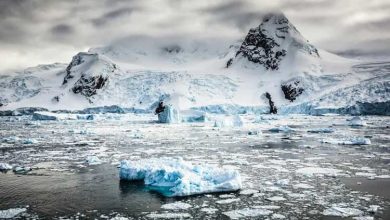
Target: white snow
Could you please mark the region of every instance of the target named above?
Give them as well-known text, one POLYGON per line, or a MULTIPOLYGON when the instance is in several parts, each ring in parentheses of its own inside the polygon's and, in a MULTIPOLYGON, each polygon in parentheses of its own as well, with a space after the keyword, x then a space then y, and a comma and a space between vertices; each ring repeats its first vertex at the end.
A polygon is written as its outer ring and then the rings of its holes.
POLYGON ((181 158, 155 158, 150 159, 145 159, 137 161, 121 161, 120 170, 120 178, 126 180, 144 180, 145 185, 151 186, 155 190, 168 197, 177 196, 184 196, 215 192, 220 192, 237 191, 242 187, 241 178, 239 172, 235 170, 223 169, 215 166, 195 165, 185 161, 181 158))
POLYGON ((245 209, 240 209, 224 212, 222 213, 227 216, 231 219, 250 218, 261 216, 266 216, 272 214, 272 211, 264 209, 259 209, 253 208, 255 209, 249 208, 243 208, 245 209))
POLYGON ((5 210, 0 210, 0 219, 11 219, 15 217, 21 213, 25 212, 28 209, 24 208, 13 208, 5 210))
POLYGON ((191 205, 187 203, 181 202, 173 202, 175 203, 170 203, 162 205, 161 208, 163 209, 174 210, 187 209, 191 208, 191 205))

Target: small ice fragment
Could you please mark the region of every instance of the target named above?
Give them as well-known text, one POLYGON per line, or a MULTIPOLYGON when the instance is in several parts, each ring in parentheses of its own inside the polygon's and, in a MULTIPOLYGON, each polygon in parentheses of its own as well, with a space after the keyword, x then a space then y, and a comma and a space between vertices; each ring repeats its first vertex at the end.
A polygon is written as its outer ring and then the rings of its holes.
POLYGON ((369 212, 372 213, 377 213, 380 208, 380 206, 378 205, 370 205, 368 209, 369 212))
POLYGON ((332 168, 311 167, 310 167, 304 167, 306 168, 301 168, 296 170, 296 173, 308 176, 320 175, 331 176, 337 176, 341 174, 342 174, 342 170, 340 170, 332 168))
POLYGON ((217 203, 220 204, 227 204, 235 202, 240 201, 240 198, 232 198, 230 199, 219 200, 215 202, 217 203))
POLYGON ((15 217, 21 213, 26 211, 28 209, 24 208, 13 208, 5 210, 0 210, 0 219, 11 219, 15 217))
POLYGON ((280 214, 275 213, 270 217, 273 219, 285 219, 286 217, 285 216, 280 214))
POLYGON ((174 210, 187 209, 191 208, 191 205, 183 202, 173 202, 175 203, 170 203, 162 205, 161 208, 170 210, 174 210))
POLYGON ((322 139, 321 142, 324 143, 334 144, 347 145, 370 145, 371 143, 370 139, 369 138, 359 137, 348 137, 350 138, 345 138, 340 140, 334 139, 322 139))
POLYGON ((363 214, 363 212, 362 211, 358 209, 352 208, 339 207, 334 205, 334 206, 331 207, 323 211, 323 215, 332 216, 349 217, 354 216, 358 216, 363 214))
POLYGON ((294 185, 293 188, 298 189, 313 189, 314 187, 310 185, 304 183, 301 183, 294 185))
POLYGON ((32 170, 31 167, 19 166, 15 166, 17 167, 14 167, 13 171, 16 173, 26 173, 32 170))
POLYGON ((247 134, 250 135, 258 135, 262 134, 261 130, 250 130, 250 132, 249 130, 247 134))
POLYGON ((365 126, 367 125, 365 121, 360 117, 358 116, 356 116, 351 119, 349 121, 348 125, 351 126, 365 126))
POLYGON ((203 208, 199 210, 208 214, 213 214, 218 211, 218 209, 212 208, 203 208))
POLYGON ((288 126, 284 125, 286 126, 281 126, 269 129, 269 131, 274 132, 284 132, 286 133, 294 131, 293 129, 288 126))
POLYGON ((284 201, 287 200, 283 197, 279 196, 275 196, 267 198, 267 200, 276 202, 280 201, 284 201))
POLYGON ((21 143, 26 144, 34 144, 38 143, 38 141, 34 139, 30 138, 23 140, 23 142, 21 143))
POLYGON ((374 217, 370 216, 360 216, 356 217, 353 217, 354 220, 374 220, 374 217))
POLYGON ((192 216, 188 213, 153 213, 146 215, 147 218, 156 219, 179 219, 192 218, 192 216))
POLYGON ((308 130, 309 133, 333 133, 334 131, 334 129, 332 128, 316 128, 308 130))
POLYGON ((263 209, 257 209, 245 208, 243 209, 234 210, 225 212, 222 213, 227 216, 231 219, 236 219, 254 217, 263 216, 272 214, 273 212, 269 210, 263 209))
POLYGON ((5 170, 11 170, 12 168, 12 166, 7 163, 0 163, 0 171, 5 170))
POLYGON ((98 165, 102 163, 102 161, 96 156, 87 156, 86 161, 87 164, 90 165, 98 165))
POLYGON ((246 190, 242 190, 238 193, 241 195, 252 195, 258 192, 258 190, 250 189, 244 189, 246 190))

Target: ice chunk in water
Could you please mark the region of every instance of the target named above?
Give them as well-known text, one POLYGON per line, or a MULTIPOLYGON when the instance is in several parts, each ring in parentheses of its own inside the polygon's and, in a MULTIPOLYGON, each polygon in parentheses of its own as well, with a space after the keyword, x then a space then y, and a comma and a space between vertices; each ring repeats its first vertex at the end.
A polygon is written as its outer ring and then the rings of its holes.
POLYGON ((241 178, 239 172, 235 170, 224 169, 213 166, 207 166, 193 165, 189 162, 185 162, 182 158, 158 158, 153 159, 145 159, 137 161, 129 161, 125 160, 121 161, 120 172, 120 178, 124 180, 128 180, 132 181, 137 180, 144 180, 145 185, 147 185, 149 189, 156 191, 167 197, 184 196, 207 193, 237 191, 242 187, 241 178))
POLYGON ((325 143, 335 144, 346 145, 370 145, 371 143, 370 139, 362 137, 347 137, 349 138, 339 139, 341 140, 333 139, 324 139, 320 142, 325 143))
POLYGON ((214 127, 241 127, 243 126, 243 122, 240 116, 238 115, 235 115, 231 116, 219 117, 215 118, 214 127))
POLYGON ((277 127, 269 129, 269 131, 274 132, 287 132, 285 133, 290 132, 291 132, 294 130, 288 126, 280 126, 278 127, 277 127))
POLYGON ((3 170, 11 170, 12 168, 12 166, 7 163, 0 163, 0 171, 3 170))
POLYGON ((191 205, 183 202, 175 202, 173 203, 165 204, 161 206, 161 208, 171 210, 187 209, 191 208, 191 205))
POLYGON ((332 128, 314 128, 316 129, 311 129, 307 131, 310 133, 333 133, 334 131, 334 129, 332 128))
POLYGON ((351 126, 365 126, 367 125, 365 121, 360 117, 358 116, 356 116, 351 119, 349 121, 348 125, 351 126))
POLYGON ((21 213, 26 211, 28 209, 24 208, 13 208, 5 210, 0 210, 0 219, 11 219, 15 217, 21 213))
POLYGON ((161 123, 178 123, 182 120, 180 120, 180 115, 178 110, 174 108, 170 105, 166 105, 163 112, 159 113, 158 116, 158 121, 161 123))
POLYGON ((101 161, 97 156, 87 156, 86 161, 87 164, 90 165, 98 165, 102 163, 102 159, 101 161))
POLYGON ((363 214, 363 212, 361 210, 353 208, 349 208, 341 207, 335 205, 323 211, 323 215, 332 216, 348 217, 353 216, 358 216, 363 214))
POLYGON ((264 209, 260 209, 254 208, 255 209, 247 208, 243 208, 245 209, 231 210, 233 211, 224 212, 222 213, 232 219, 237 219, 255 217, 269 215, 273 213, 272 211, 264 209))

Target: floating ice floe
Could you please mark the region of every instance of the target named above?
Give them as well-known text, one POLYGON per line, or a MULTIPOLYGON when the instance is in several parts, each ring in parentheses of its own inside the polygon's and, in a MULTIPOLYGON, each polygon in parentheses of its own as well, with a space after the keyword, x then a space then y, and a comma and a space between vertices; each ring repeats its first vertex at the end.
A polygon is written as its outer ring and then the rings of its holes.
POLYGON ((207 113, 203 112, 204 111, 190 110, 186 110, 184 111, 180 111, 180 114, 182 122, 206 122, 208 121, 208 117, 207 113))
POLYGON ((11 219, 24 212, 28 209, 25 208, 13 208, 5 210, 0 210, 0 219, 11 219))
POLYGON ((286 198, 279 196, 272 196, 274 197, 267 198, 267 200, 275 202, 281 201, 285 201, 286 199, 286 198))
POLYGON ((363 214, 364 213, 360 210, 355 208, 351 208, 341 207, 335 205, 331 207, 326 209, 323 211, 323 215, 330 216, 336 216, 345 217, 358 216, 363 214))
POLYGON ((218 209, 212 208, 203 208, 199 210, 208 214, 213 214, 218 211, 218 209))
POLYGON ((351 126, 365 126, 367 125, 365 121, 360 117, 358 116, 357 116, 353 117, 353 118, 349 120, 348 125, 351 126))
POLYGON ((240 116, 238 115, 234 115, 232 116, 216 117, 214 123, 214 127, 221 127, 219 128, 228 127, 241 127, 243 126, 243 122, 240 116))
POLYGON ((20 139, 21 138, 14 136, 10 136, 12 137, 8 137, 2 138, 2 142, 9 143, 15 143, 19 141, 20 139))
POLYGON ((38 141, 34 139, 30 138, 28 138, 22 141, 24 142, 21 143, 26 144, 34 144, 38 143, 38 141))
POLYGON ((87 156, 86 160, 84 161, 89 165, 98 165, 103 163, 103 161, 99 158, 96 156, 87 156))
POLYGON ((15 167, 14 167, 13 171, 16 173, 26 173, 32 170, 32 169, 31 167, 23 166, 17 166, 15 167))
POLYGON ((348 137, 350 138, 340 139, 324 139, 320 141, 323 143, 335 144, 344 145, 369 145, 371 144, 371 140, 369 138, 359 137, 348 137))
POLYGON ((296 170, 296 173, 301 174, 307 176, 323 175, 328 176, 337 176, 342 175, 343 171, 341 170, 336 169, 332 168, 311 167, 304 167, 306 168, 301 168, 296 170))
POLYGON ((187 209, 191 208, 191 205, 183 202, 175 202, 173 203, 165 204, 160 207, 163 209, 174 210, 187 209))
POLYGON ((240 201, 240 198, 232 198, 228 199, 220 200, 216 201, 217 204, 229 204, 231 203, 240 201))
POLYGON ((272 214, 273 212, 269 210, 264 209, 250 208, 245 208, 243 209, 234 210, 225 212, 222 213, 227 216, 231 219, 237 219, 255 217, 264 216, 272 214))
POLYGON ((0 163, 0 171, 5 170, 11 170, 13 167, 7 163, 0 163))
POLYGON ((192 218, 192 216, 188 213, 153 213, 146 215, 147 218, 156 219, 181 219, 192 218))
POLYGON ((333 133, 334 131, 334 129, 332 128, 314 128, 316 129, 311 129, 307 131, 310 133, 333 133))
POLYGON ((131 161, 125 160, 121 161, 120 170, 120 178, 124 180, 134 181, 137 180, 143 180, 145 185, 147 185, 149 189, 156 191, 167 197, 184 196, 207 193, 220 192, 229 192, 239 190, 242 186, 240 175, 238 171, 230 169, 224 169, 214 166, 209 166, 193 165, 189 162, 185 162, 182 158, 156 158, 154 159, 145 159, 137 161, 131 161))
POLYGON ((158 116, 158 121, 161 123, 177 123, 181 122, 179 111, 172 106, 170 105, 166 105, 163 112, 159 113, 158 116))
POLYGON ((269 131, 274 132, 287 132, 285 133, 290 132, 291 132, 294 130, 288 126, 284 125, 286 126, 281 126, 269 129, 269 131))

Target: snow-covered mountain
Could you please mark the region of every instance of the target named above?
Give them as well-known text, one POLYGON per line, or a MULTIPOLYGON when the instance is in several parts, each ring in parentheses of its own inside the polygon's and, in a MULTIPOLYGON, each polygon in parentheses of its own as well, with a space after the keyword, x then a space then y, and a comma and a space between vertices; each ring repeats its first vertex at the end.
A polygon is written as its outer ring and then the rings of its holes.
POLYGON ((152 110, 161 99, 183 109, 220 109, 227 106, 238 109, 258 109, 267 113, 271 101, 280 112, 312 113, 325 112, 388 114, 390 92, 389 85, 390 66, 387 62, 381 63, 364 64, 360 61, 349 60, 318 49, 307 41, 282 13, 274 13, 265 16, 259 26, 251 29, 243 39, 231 44, 215 39, 206 38, 200 39, 190 39, 175 37, 157 38, 141 36, 124 38, 104 47, 90 49, 88 52, 81 52, 74 56, 70 64, 58 64, 42 65, 19 72, 0 76, 0 111, 22 107, 44 107, 51 110, 66 109, 71 110, 97 106, 118 105, 122 107, 152 110), (364 107, 375 102, 375 109, 383 109, 375 112, 364 107))

